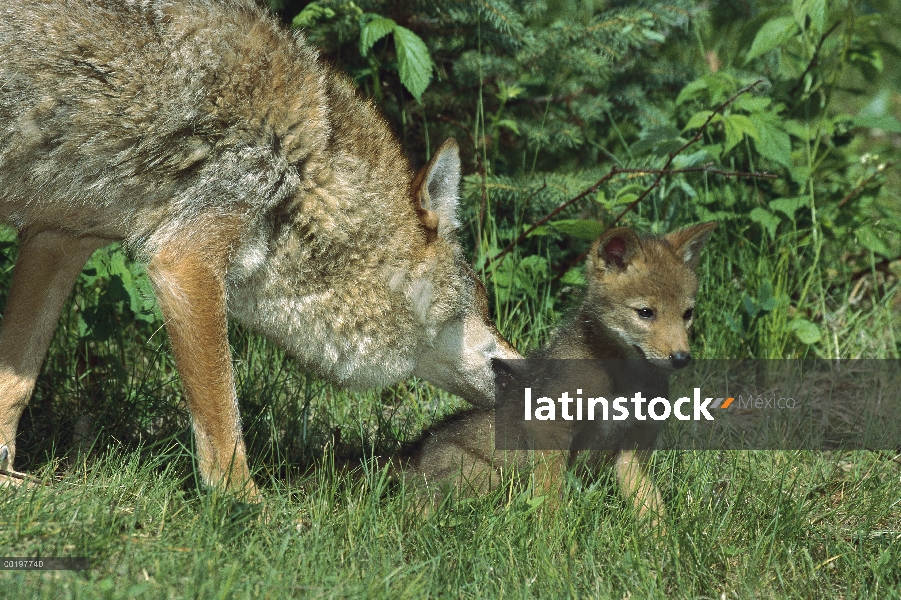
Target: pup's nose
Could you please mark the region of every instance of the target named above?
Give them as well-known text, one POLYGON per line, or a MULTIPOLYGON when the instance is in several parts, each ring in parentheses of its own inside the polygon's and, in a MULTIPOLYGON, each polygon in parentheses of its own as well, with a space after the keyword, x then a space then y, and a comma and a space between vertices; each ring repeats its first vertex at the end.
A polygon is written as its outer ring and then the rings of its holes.
POLYGON ((691 355, 689 353, 681 352, 676 352, 678 353, 671 354, 669 358, 672 365, 675 369, 680 369, 686 367, 689 363, 691 359, 691 355))

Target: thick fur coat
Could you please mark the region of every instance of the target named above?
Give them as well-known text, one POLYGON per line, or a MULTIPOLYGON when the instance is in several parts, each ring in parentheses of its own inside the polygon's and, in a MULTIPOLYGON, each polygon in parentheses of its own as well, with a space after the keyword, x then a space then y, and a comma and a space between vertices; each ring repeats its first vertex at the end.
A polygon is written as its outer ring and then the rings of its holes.
POLYGON ((0 218, 20 231, 22 250, 0 338, 0 441, 14 451, 15 423, 30 392, 62 304, 83 262, 95 248, 118 239, 147 266, 167 322, 200 443, 202 470, 207 480, 218 481, 229 455, 244 463, 234 396, 224 323, 226 314, 274 340, 312 370, 341 385, 357 389, 391 384, 413 373, 484 406, 493 402, 492 357, 517 355, 498 334, 475 299, 479 283, 465 262, 455 232, 460 164, 455 143, 448 141, 416 178, 389 127, 371 103, 358 97, 351 83, 322 62, 300 34, 287 32, 249 0, 4 0, 0 12, 0 218), (40 292, 47 300, 26 307, 25 293, 40 292), (38 340, 22 352, 24 338, 38 340))

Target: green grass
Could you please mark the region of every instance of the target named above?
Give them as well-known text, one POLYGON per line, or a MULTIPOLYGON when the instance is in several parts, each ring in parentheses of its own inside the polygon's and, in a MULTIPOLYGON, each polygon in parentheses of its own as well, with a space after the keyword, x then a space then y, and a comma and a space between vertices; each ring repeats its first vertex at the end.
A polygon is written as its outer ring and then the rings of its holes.
POLYGON ((304 596, 325 597, 655 597, 700 598, 769 597, 896 597, 901 584, 899 531, 898 464, 878 453, 748 452, 658 453, 655 470, 669 510, 668 535, 661 539, 639 524, 606 479, 579 491, 569 490, 561 508, 553 515, 533 507, 526 493, 496 493, 488 497, 451 502, 426 518, 419 517, 413 491, 389 487, 377 476, 355 481, 332 475, 327 466, 290 485, 281 480, 268 481, 263 513, 195 489, 178 476, 185 454, 145 456, 116 449, 51 486, 0 491, 1 555, 89 556, 93 567, 87 572, 4 572, 0 578, 0 594, 15 598, 25 589, 32 598, 123 597, 243 598, 304 596))

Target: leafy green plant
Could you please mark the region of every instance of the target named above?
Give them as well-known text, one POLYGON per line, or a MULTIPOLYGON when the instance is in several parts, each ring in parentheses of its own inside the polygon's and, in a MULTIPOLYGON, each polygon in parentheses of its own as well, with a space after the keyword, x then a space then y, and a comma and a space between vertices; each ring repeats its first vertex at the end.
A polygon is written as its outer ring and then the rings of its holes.
POLYGON ((368 61, 368 69, 357 71, 357 77, 371 77, 371 91, 378 100, 382 99, 381 70, 387 68, 397 72, 401 83, 416 100, 420 100, 432 77, 434 65, 428 49, 422 39, 409 29, 400 25, 391 19, 372 12, 365 12, 352 2, 337 3, 334 9, 324 2, 311 2, 291 21, 292 27, 299 28, 309 27, 336 19, 342 20, 345 27, 357 27, 359 55, 368 61), (393 39, 395 54, 393 61, 384 58, 387 47, 378 56, 374 48, 376 43, 389 36, 393 39))

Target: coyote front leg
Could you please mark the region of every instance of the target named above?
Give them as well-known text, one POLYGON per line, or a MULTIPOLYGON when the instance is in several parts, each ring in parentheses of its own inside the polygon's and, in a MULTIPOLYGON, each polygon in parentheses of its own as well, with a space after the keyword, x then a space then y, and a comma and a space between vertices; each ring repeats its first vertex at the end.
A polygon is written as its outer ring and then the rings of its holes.
POLYGON ((162 311, 193 423, 200 474, 205 484, 230 490, 249 501, 259 501, 259 494, 251 478, 246 460, 233 377, 231 355, 227 337, 225 271, 234 240, 218 220, 204 231, 199 228, 192 233, 162 247, 148 265, 148 273, 154 285, 160 307, 162 311))
POLYGON ((21 241, 18 259, 14 269, 12 285, 0 328, 0 469, 13 471, 17 425, 30 396, 57 324, 63 306, 84 264, 94 251, 110 241, 94 237, 81 238, 54 231, 40 231, 32 233, 25 231, 20 234, 21 241))
POLYGON ((652 451, 644 449, 636 450, 622 450, 616 455, 614 468, 617 481, 623 498, 631 501, 639 517, 650 519, 653 527, 661 526, 665 514, 660 493, 650 477, 650 463, 652 455, 652 451))

